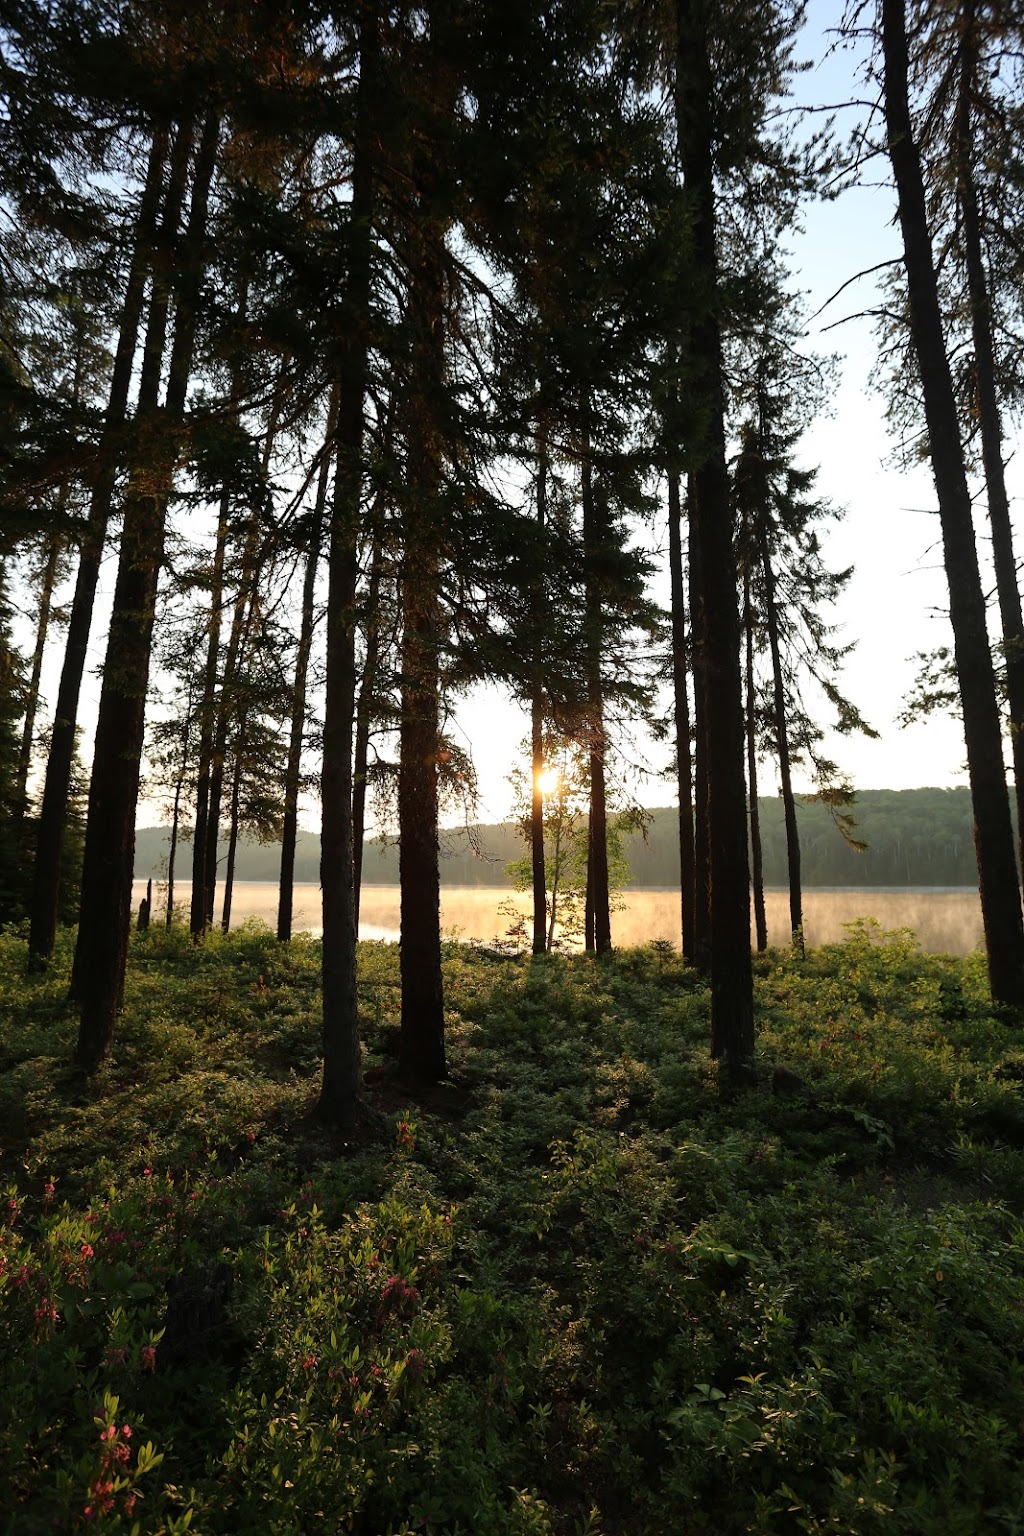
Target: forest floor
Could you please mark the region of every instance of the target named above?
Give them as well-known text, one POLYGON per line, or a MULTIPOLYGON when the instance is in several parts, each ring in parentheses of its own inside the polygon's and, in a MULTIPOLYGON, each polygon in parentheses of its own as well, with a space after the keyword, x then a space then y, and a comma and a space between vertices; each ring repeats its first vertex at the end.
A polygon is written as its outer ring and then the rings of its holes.
POLYGON ((396 1082, 397 949, 364 943, 360 955, 368 1092, 380 1133, 349 1146, 313 1122, 319 1070, 319 945, 306 939, 284 947, 255 925, 195 950, 182 930, 154 930, 133 940, 125 1008, 111 1062, 88 1084, 68 1070, 75 1020, 65 1000, 71 940, 44 976, 26 977, 24 941, 0 935, 0 1521, 11 1536, 94 1529, 146 1533, 464 1533, 468 1536, 730 1536, 734 1533, 927 1533, 931 1536, 1024 1532, 1024 1046, 1020 1023, 992 1013, 979 960, 922 955, 910 937, 862 926, 801 962, 779 950, 757 962, 758 1084, 723 1092, 710 1053, 707 985, 658 944, 610 958, 511 958, 451 943, 444 958, 451 1082, 419 1100, 396 1082))

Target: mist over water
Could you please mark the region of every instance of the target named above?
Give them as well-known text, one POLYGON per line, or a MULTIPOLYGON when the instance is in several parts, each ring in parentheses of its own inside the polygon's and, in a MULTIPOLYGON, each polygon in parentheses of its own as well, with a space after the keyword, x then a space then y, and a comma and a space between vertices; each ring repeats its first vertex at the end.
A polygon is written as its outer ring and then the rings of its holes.
MULTIPOLYGON (((804 893, 804 941, 811 947, 843 941, 844 925, 865 917, 875 918, 884 929, 912 928, 924 950, 965 955, 983 942, 979 896, 974 888, 810 889, 804 893)), ((450 887, 442 889, 441 921, 445 935, 486 942, 505 937, 513 921, 512 910, 529 917, 530 896, 501 887, 450 887)), ((676 891, 644 889, 624 892, 625 908, 612 914, 613 944, 624 947, 638 946, 660 938, 679 944, 679 895, 676 891)), ((367 885, 362 891, 360 938, 397 940, 399 925, 399 888, 394 885, 367 885)), ((230 926, 235 929, 252 916, 276 927, 277 885, 273 882, 235 882, 230 926)), ((315 884, 295 884, 293 931, 319 934, 321 927, 320 888, 315 884)), ((782 946, 789 942, 788 893, 780 889, 765 892, 770 944, 782 946)), ((190 890, 187 883, 175 886, 175 910, 187 918, 190 890)), ((166 889, 154 882, 154 923, 161 922, 165 911, 166 889)), ((132 892, 135 911, 145 893, 145 881, 135 881, 132 892)), ((219 923, 224 888, 218 884, 216 912, 219 923)))

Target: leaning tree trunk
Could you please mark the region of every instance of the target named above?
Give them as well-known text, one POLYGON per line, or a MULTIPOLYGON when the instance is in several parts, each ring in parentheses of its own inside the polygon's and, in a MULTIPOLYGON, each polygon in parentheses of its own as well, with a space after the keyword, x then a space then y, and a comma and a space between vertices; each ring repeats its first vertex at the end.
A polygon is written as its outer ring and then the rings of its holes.
MULTIPOLYGON (((220 120, 211 112, 206 119, 196 159, 188 227, 176 295, 175 329, 163 412, 154 407, 153 372, 158 380, 166 327, 167 295, 156 290, 151 311, 154 324, 143 366, 148 404, 143 416, 150 453, 145 464, 137 466, 126 497, 119 563, 98 716, 85 845, 76 974, 81 1013, 75 1060, 80 1068, 92 1072, 108 1054, 123 993, 129 929, 135 822, 156 592, 163 553, 167 502, 181 433, 193 349, 209 191, 216 159, 220 120)), ((170 230, 178 224, 178 188, 169 192, 170 230)))
POLYGON ((1017 814, 1017 832, 1020 869, 1024 873, 1024 626, 1002 449, 1002 426, 996 379, 992 313, 983 250, 979 208, 973 171, 972 98, 978 63, 974 4, 966 5, 962 23, 962 70, 957 111, 957 191, 970 303, 976 400, 1002 633, 1017 814))
POLYGON ((908 99, 908 57, 903 0, 881 0, 885 73, 884 92, 889 151, 897 190, 912 335, 922 387, 932 469, 937 494, 972 797, 980 895, 992 996, 999 1003, 1024 1005, 1024 929, 992 661, 956 403, 945 346, 919 151, 914 139, 908 99))
POLYGON ((335 455, 335 436, 338 408, 337 387, 332 390, 309 540, 304 577, 300 629, 292 691, 290 739, 284 786, 284 803, 277 928, 278 942, 286 943, 290 940, 292 927, 294 870, 297 833, 297 815, 306 709, 307 680, 313 633, 315 583, 320 556, 330 471, 335 455))
POLYGON ((688 679, 686 608, 682 550, 682 517, 679 473, 671 472, 668 483, 668 516, 672 638, 672 669, 679 818, 680 885, 681 895, 681 946, 686 965, 695 965, 696 890, 693 803, 693 765, 691 748, 688 679))
POLYGON ((323 900, 322 980, 324 1061, 318 1116, 348 1129, 357 1121, 360 1104, 360 1077, 352 809, 352 741, 356 680, 355 660, 357 549, 363 467, 364 402, 369 342, 375 177, 374 164, 375 122, 381 109, 379 71, 379 16, 374 0, 366 0, 360 8, 360 66, 353 151, 351 219, 348 275, 340 330, 339 404, 335 488, 329 531, 329 577, 322 794, 323 803, 321 877, 323 900))
POLYGON ((753 993, 749 916, 749 876, 739 622, 736 595, 736 568, 725 442, 725 403, 719 311, 712 71, 704 0, 677 0, 676 106, 679 155, 691 217, 691 260, 698 292, 688 322, 688 351, 692 360, 694 393, 702 402, 706 423, 704 440, 693 473, 693 518, 698 531, 701 650, 706 710, 711 921, 712 1052, 735 1075, 754 1050, 753 993))
POLYGON ((802 956, 804 952, 802 900, 801 852, 792 780, 786 704, 786 693, 782 660, 774 572, 766 534, 762 530, 760 552, 765 599, 765 616, 772 665, 773 687, 773 709, 786 837, 791 939, 794 949, 802 956))
MULTIPOLYGON (((133 364, 157 226, 169 135, 165 127, 154 132, 136 229, 133 253, 123 305, 97 467, 92 483, 88 516, 83 536, 51 734, 51 740, 37 830, 30 912, 29 957, 33 963, 43 962, 53 953, 59 905, 61 860, 74 759, 78 707, 103 548, 116 481, 133 364)), ((171 187, 184 180, 188 138, 180 133, 170 171, 171 187)))
POLYGON ((767 949, 767 929, 764 888, 762 846, 759 815, 757 768, 757 731, 754 671, 754 644, 749 565, 744 566, 744 611, 743 622, 746 646, 746 713, 752 889, 755 920, 756 946, 759 953, 767 949))
POLYGON ((589 389, 583 401, 583 433, 582 486, 585 629, 584 645, 586 674, 589 769, 589 795, 586 946, 600 956, 611 952, 610 900, 607 835, 606 756, 607 747, 602 670, 604 625, 601 589, 597 573, 606 532, 594 480, 591 453, 589 389))

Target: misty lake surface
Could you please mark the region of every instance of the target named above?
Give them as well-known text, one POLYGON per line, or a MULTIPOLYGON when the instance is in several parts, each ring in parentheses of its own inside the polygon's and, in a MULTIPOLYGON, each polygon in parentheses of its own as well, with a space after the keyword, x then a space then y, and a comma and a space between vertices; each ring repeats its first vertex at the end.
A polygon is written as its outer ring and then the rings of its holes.
MULTIPOLYGON (((809 947, 843 940, 844 925, 863 917, 875 918, 884 929, 912 928, 924 950, 965 955, 983 942, 979 897, 974 888, 811 888, 804 893, 804 934, 809 947)), ((501 887, 443 887, 440 916, 445 935, 488 942, 506 935, 512 919, 507 910, 512 907, 526 915, 530 910, 529 896, 501 887)), ((647 889, 623 892, 625 907, 612 915, 613 943, 623 947, 641 945, 657 938, 679 943, 679 894, 673 890, 647 889)), ((360 938, 398 940, 400 891, 396 885, 366 885, 362 892, 360 938)), ((273 928, 276 924, 277 900, 276 882, 235 883, 230 927, 236 928, 250 918, 259 918, 273 928)), ((321 932, 320 888, 311 883, 295 885, 293 931, 321 932)), ((779 945, 789 942, 788 894, 782 889, 765 892, 770 944, 779 945)), ((189 885, 175 885, 175 908, 181 915, 188 915, 189 885)), ((154 882, 154 921, 161 921, 165 907, 165 888, 154 882)), ((145 881, 134 881, 133 896, 135 911, 145 892, 145 881)), ((219 922, 224 887, 218 884, 217 918, 219 922)))

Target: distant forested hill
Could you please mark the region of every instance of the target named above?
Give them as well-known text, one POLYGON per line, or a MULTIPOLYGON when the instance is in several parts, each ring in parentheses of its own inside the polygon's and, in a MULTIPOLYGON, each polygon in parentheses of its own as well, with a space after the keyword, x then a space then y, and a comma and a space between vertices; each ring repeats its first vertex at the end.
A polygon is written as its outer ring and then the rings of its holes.
MULTIPOLYGON (((801 803, 798 815, 803 856, 803 876, 806 886, 975 885, 970 797, 966 788, 944 789, 926 789, 862 791, 855 806, 859 836, 870 845, 863 855, 850 849, 834 825, 826 807, 801 803)), ((465 833, 446 832, 441 867, 443 883, 454 885, 492 885, 505 883, 505 864, 522 854, 523 844, 510 824, 494 824, 474 828, 474 849, 465 833)), ((676 810, 668 808, 654 811, 647 844, 634 837, 629 852, 635 886, 677 886, 679 871, 676 810)), ((766 885, 783 885, 786 879, 784 830, 781 800, 760 799, 766 885)), ((236 872, 238 880, 277 880, 280 855, 278 844, 240 843, 236 872)), ((136 876, 160 876, 166 871, 167 833, 162 827, 139 830, 136 841, 136 876)), ((398 883, 397 847, 370 840, 365 849, 364 879, 370 884, 398 883)), ((296 859, 296 881, 319 881, 319 835, 300 831, 296 859)), ((187 840, 179 845, 178 880, 188 883, 192 849, 187 840)))

